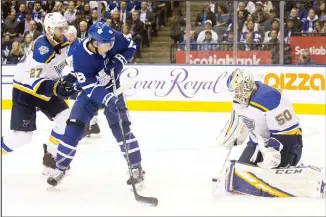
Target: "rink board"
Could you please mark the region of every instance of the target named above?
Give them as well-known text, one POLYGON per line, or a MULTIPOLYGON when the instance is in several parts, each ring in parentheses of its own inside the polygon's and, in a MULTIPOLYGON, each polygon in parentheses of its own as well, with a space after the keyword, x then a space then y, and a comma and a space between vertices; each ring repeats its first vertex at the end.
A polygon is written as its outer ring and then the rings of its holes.
MULTIPOLYGON (((256 79, 274 87, 282 89, 293 103, 296 112, 300 114, 317 114, 326 115, 326 109, 325 103, 326 97, 325 84, 326 70, 326 66, 316 67, 292 67, 270 66, 229 66, 195 65, 129 65, 125 69, 121 76, 121 85, 129 84, 130 88, 125 93, 129 109, 136 111, 154 111, 209 112, 229 112, 231 109, 231 99, 226 88, 226 80, 230 72, 238 67, 253 72, 256 79)), ((12 104, 11 98, 12 82, 15 70, 15 66, 2 66, 2 109, 10 109, 12 104)))

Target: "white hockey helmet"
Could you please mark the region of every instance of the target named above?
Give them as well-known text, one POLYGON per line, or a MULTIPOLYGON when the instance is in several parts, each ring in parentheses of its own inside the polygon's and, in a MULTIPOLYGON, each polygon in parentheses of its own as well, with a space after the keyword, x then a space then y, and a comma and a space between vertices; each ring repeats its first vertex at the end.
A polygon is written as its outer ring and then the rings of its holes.
POLYGON ((235 101, 237 101, 242 104, 248 104, 252 93, 256 86, 253 74, 247 71, 241 70, 238 67, 236 70, 232 72, 227 81, 227 85, 228 89, 232 96, 235 101))
POLYGON ((48 13, 45 17, 44 24, 45 28, 45 32, 51 37, 52 41, 55 33, 55 29, 58 28, 62 28, 67 29, 68 27, 68 23, 66 19, 66 18, 59 13, 58 12, 54 12, 52 13, 48 13))

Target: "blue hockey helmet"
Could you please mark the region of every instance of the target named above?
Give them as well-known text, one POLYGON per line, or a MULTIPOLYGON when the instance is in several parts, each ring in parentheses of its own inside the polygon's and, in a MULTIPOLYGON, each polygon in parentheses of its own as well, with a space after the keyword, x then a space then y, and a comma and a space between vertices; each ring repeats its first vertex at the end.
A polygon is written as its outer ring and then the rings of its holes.
POLYGON ((99 21, 92 25, 91 25, 88 31, 88 38, 89 38, 94 41, 97 42, 98 45, 103 44, 110 44, 111 49, 112 48, 114 44, 115 40, 115 34, 111 27, 104 22, 103 21, 99 21))

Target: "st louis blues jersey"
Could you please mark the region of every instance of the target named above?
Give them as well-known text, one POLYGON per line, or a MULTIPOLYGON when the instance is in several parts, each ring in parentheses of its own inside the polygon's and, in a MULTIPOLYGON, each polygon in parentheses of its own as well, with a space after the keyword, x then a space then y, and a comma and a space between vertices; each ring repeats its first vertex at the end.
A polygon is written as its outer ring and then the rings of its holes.
POLYGON ((63 69, 66 64, 66 58, 67 50, 69 43, 65 37, 63 43, 57 45, 55 49, 50 43, 44 34, 37 38, 33 44, 31 50, 27 52, 16 68, 13 84, 13 87, 36 97, 45 101, 49 101, 52 95, 52 92, 47 93, 39 90, 43 82, 50 80, 57 79, 60 75, 63 69))
MULTIPOLYGON (((88 38, 84 40, 76 46, 73 56, 73 69, 77 77, 78 87, 82 88, 86 93, 90 92, 96 85, 103 86, 107 89, 112 87, 111 77, 104 72, 104 60, 106 59, 113 58, 117 54, 121 55, 128 61, 133 57, 136 49, 136 45, 132 40, 125 38, 121 32, 115 31, 115 41, 114 45, 111 50, 107 52, 105 57, 98 54, 93 53, 86 47, 90 41, 88 38)), ((117 82, 120 75, 115 75, 117 82)))
POLYGON ((293 107, 291 103, 281 90, 273 88, 258 81, 255 81, 258 88, 252 97, 248 106, 240 104, 236 102, 233 103, 233 108, 236 114, 239 115, 249 130, 254 132, 249 134, 252 142, 257 143, 257 139, 255 138, 254 134, 256 134, 260 136, 266 141, 271 137, 283 135, 302 135, 301 129, 298 118, 294 111, 293 107))

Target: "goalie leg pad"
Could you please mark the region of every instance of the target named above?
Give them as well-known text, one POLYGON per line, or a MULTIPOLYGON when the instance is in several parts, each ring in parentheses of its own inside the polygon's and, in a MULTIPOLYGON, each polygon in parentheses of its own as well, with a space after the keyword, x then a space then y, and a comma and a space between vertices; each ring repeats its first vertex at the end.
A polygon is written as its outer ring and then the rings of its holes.
POLYGON ((323 177, 324 175, 318 168, 310 166, 304 167, 294 167, 278 169, 264 169, 254 166, 252 166, 235 161, 231 161, 227 171, 225 187, 227 192, 235 192, 249 195, 267 197, 303 197, 320 198, 324 196, 324 184, 323 177))

